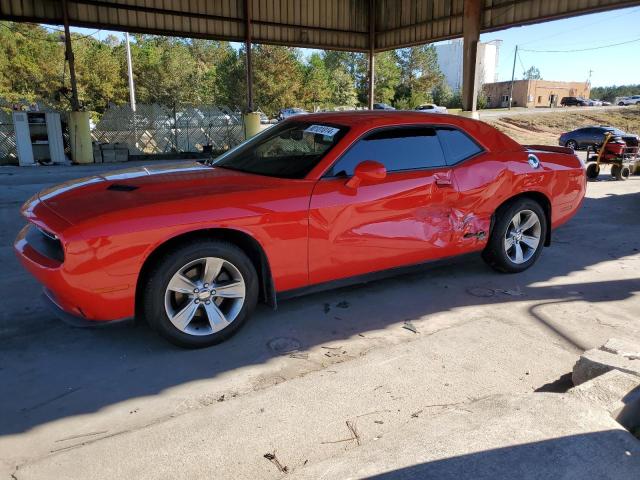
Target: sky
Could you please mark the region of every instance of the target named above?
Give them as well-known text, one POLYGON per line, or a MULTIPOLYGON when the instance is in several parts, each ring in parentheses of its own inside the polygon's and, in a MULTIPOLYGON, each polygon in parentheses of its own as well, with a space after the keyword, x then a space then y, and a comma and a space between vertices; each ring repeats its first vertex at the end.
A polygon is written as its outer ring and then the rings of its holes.
MULTIPOLYGON (((561 20, 508 29, 481 35, 481 41, 502 40, 499 57, 498 72, 498 81, 511 80, 515 46, 519 46, 519 57, 516 61, 516 78, 522 78, 523 71, 534 65, 539 69, 543 79, 562 81, 586 81, 590 76, 592 87, 603 86, 633 84, 640 84, 640 6, 607 12, 580 16, 561 20), (530 50, 578 50, 611 45, 636 40, 631 43, 592 50, 555 53, 535 52, 530 50)), ((93 29, 73 28, 72 30, 91 35, 101 39, 114 32, 93 29)), ((315 50, 302 49, 305 57, 315 50)))

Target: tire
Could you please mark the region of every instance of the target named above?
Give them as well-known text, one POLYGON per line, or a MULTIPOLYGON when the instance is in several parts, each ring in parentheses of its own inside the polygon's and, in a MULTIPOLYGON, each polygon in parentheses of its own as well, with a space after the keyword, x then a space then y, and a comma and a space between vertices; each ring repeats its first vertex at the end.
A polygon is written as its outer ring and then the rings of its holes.
POLYGON ((615 163, 611 168, 611 176, 619 181, 623 181, 628 179, 631 173, 630 168, 626 166, 622 166, 615 163))
POLYGON ((233 244, 223 241, 202 239, 182 245, 162 257, 146 277, 142 292, 142 314, 154 330, 173 344, 186 348, 202 348, 222 342, 237 332, 244 324, 256 306, 259 292, 257 273, 251 261, 243 251, 233 244))
POLYGON ((571 148, 573 150, 577 150, 578 148, 578 142, 572 139, 566 142, 565 145, 567 148, 571 148))
POLYGON ((589 163, 586 168, 586 175, 588 179, 593 180, 597 179, 599 175, 600 171, 600 168, 597 163, 593 162, 595 163, 589 163))
POLYGON ((620 102, 619 101, 618 106, 624 106, 625 105, 624 102, 620 102))
POLYGON ((495 215, 496 220, 486 247, 482 254, 485 261, 495 270, 505 273, 516 273, 524 271, 533 265, 541 254, 548 229, 547 218, 543 209, 539 203, 532 199, 526 198, 519 198, 499 208, 495 215), (514 221, 516 217, 520 218, 520 230, 515 227, 514 221), (530 221, 535 221, 531 227, 526 228, 530 221), (532 239, 536 239, 535 245, 532 239))

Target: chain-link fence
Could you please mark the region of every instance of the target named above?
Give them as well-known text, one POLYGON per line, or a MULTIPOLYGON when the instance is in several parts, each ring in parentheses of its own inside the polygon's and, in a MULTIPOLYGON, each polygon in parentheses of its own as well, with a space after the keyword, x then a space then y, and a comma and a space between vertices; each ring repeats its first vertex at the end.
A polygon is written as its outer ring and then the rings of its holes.
POLYGON ((167 107, 156 104, 139 104, 134 113, 128 105, 109 108, 92 131, 93 139, 101 143, 119 143, 128 145, 129 154, 157 154, 177 152, 200 152, 207 146, 215 151, 225 150, 241 142, 244 138, 242 117, 241 112, 224 107, 212 106, 200 106, 176 108, 167 107))
POLYGON ((16 140, 14 130, 12 114, 1 109, 0 110, 0 163, 13 163, 17 162, 16 140))

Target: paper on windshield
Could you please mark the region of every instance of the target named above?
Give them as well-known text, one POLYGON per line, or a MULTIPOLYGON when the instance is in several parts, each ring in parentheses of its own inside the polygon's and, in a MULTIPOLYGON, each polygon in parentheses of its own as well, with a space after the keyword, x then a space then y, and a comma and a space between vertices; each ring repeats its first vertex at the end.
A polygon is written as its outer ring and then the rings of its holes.
POLYGON ((320 134, 328 137, 332 137, 336 135, 340 129, 332 127, 320 125, 311 125, 303 131, 310 133, 316 134, 320 134))

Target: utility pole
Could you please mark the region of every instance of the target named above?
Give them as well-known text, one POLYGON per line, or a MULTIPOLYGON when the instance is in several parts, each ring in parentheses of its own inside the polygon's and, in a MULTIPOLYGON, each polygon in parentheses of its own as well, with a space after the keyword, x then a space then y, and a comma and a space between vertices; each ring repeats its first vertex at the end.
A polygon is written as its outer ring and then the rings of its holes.
POLYGON ((65 36, 65 56, 69 64, 71 88, 72 90, 71 106, 73 111, 80 111, 80 106, 78 96, 74 56, 72 46, 69 25, 69 21, 67 0, 63 0, 62 5, 65 36))
POLYGON ((516 45, 514 55, 513 65, 512 72, 512 77, 511 81, 509 98, 508 107, 510 110, 512 107, 512 99, 514 86, 515 74, 516 60, 518 49, 518 45, 516 45))
POLYGON ((125 33, 126 49, 127 64, 128 72, 128 79, 130 102, 131 109, 134 113, 136 111, 135 88, 132 67, 132 63, 130 45, 130 38, 128 32, 125 33))

